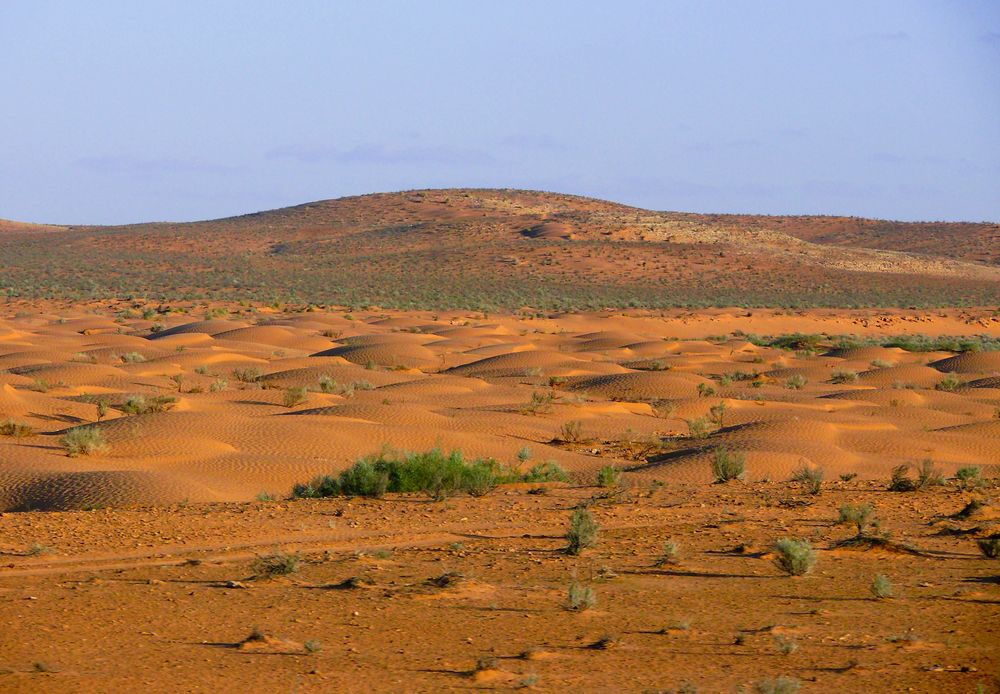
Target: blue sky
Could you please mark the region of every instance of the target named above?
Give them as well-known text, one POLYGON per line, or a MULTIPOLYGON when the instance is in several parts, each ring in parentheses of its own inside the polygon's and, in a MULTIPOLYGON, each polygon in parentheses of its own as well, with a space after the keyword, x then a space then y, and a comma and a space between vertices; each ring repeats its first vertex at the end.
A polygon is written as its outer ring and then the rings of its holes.
POLYGON ((213 218, 345 195, 426 187, 518 187, 590 195, 662 210, 788 214, 827 213, 907 219, 1000 220, 1000 2, 624 1, 471 2, 206 2, 1 0, 0 16, 0 217, 60 223, 115 223, 213 218))

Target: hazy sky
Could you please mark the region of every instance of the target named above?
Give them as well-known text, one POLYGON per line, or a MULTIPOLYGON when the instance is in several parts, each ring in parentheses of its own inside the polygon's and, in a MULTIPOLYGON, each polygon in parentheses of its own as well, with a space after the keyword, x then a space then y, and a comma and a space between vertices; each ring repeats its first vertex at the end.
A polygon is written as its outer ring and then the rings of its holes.
POLYGON ((351 194, 428 187, 520 187, 590 195, 662 210, 773 213, 830 213, 910 219, 1000 220, 1000 2, 653 1, 364 2, 0 0, 0 218, 68 223, 111 223, 212 218, 351 194))

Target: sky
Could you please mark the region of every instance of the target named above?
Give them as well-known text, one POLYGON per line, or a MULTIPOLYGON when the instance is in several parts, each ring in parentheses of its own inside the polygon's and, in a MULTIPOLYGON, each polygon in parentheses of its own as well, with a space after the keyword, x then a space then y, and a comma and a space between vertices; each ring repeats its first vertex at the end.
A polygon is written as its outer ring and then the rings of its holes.
POLYGON ((437 187, 514 187, 587 195, 659 210, 777 214, 835 214, 910 220, 1000 221, 1000 2, 659 0, 433 1, 224 1, 0 0, 0 217, 34 222, 106 224, 215 218, 347 195, 437 187))

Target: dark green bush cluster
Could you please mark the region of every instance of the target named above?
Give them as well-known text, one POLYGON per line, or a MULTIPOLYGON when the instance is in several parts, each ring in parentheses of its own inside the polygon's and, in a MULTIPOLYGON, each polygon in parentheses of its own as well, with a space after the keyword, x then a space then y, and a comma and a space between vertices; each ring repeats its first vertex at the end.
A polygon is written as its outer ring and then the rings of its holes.
POLYGON ((472 496, 483 496, 500 484, 523 481, 536 482, 567 480, 566 474, 555 463, 543 463, 536 465, 523 474, 492 459, 465 460, 459 450, 445 455, 439 448, 420 453, 385 451, 360 459, 338 476, 326 475, 317 477, 308 483, 295 485, 292 492, 293 498, 318 498, 334 496, 347 496, 382 497, 386 492, 404 493, 423 492, 437 500, 442 500, 457 493, 466 493, 472 496))

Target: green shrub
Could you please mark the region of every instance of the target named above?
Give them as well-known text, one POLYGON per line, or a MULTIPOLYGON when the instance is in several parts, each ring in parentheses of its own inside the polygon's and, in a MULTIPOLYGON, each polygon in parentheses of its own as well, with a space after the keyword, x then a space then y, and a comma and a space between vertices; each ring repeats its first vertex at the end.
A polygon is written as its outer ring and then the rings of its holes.
POLYGON ((814 495, 818 495, 821 491, 824 474, 822 467, 809 467, 804 465, 792 473, 792 480, 802 484, 808 493, 814 495))
POLYGON ((948 373, 944 378, 935 385, 935 389, 940 391, 953 392, 961 388, 965 384, 953 373, 948 373))
POLYGON ((870 590, 873 596, 877 599, 884 599, 893 597, 893 588, 889 579, 885 575, 879 574, 874 577, 874 578, 870 586, 870 590))
POLYGON ((345 496, 358 496, 378 498, 384 496, 389 486, 389 471, 370 459, 362 459, 357 461, 349 468, 340 474, 339 483, 339 493, 345 496))
POLYGON ((723 447, 717 447, 713 453, 711 464, 711 470, 714 477, 714 483, 723 483, 733 480, 742 480, 745 476, 745 456, 741 453, 735 452, 723 447))
POLYGON ((862 536, 870 522, 874 524, 873 518, 874 510, 870 504, 857 505, 844 504, 839 510, 838 524, 851 524, 855 525, 858 536, 862 536))
POLYGON ((698 384, 697 390, 699 397, 710 397, 715 396, 716 392, 715 388, 711 385, 703 382, 698 384))
POLYGON ((33 427, 27 424, 15 421, 9 418, 0 423, 0 435, 7 436, 19 439, 34 436, 35 432, 33 427))
POLYGON ((754 688, 755 694, 794 694, 799 691, 800 687, 799 681, 789 677, 781 676, 771 680, 762 680, 755 683, 754 688))
POLYGON ((917 469, 917 476, 915 480, 908 475, 911 468, 910 464, 902 464, 893 469, 889 486, 889 491, 906 492, 921 490, 936 486, 942 486, 944 482, 943 474, 935 467, 930 459, 925 459, 917 469))
POLYGON ((306 402, 308 398, 308 390, 304 387, 290 387, 284 392, 283 401, 283 405, 287 408, 293 408, 306 402))
POLYGON ((958 480, 960 489, 975 489, 983 484, 980 467, 976 466, 963 466, 956 471, 956 479, 958 480))
POLYGON ((662 552, 655 562, 655 566, 661 566, 678 563, 679 559, 679 546, 673 541, 667 540, 664 544, 662 552))
POLYGON ((569 528, 566 535, 569 544, 565 550, 568 554, 578 555, 585 549, 595 545, 598 537, 598 527, 592 516, 586 509, 578 508, 571 515, 569 528))
POLYGON ((708 418, 701 417, 686 421, 688 428, 688 433, 689 437, 699 439, 706 438, 710 430, 708 418))
POLYGON ((613 465, 609 465, 601 468, 597 473, 596 482, 597 486, 607 488, 618 486, 621 481, 621 472, 613 465))
POLYGON ((141 353, 133 351, 120 355, 120 358, 123 363, 142 363, 146 361, 145 357, 141 353))
POLYGON ((101 431, 98 426, 87 426, 70 429, 62 437, 61 441, 69 457, 94 454, 107 447, 101 431))
POLYGON ((570 479, 567 473, 557 464, 551 461, 547 461, 533 466, 521 478, 522 481, 531 483, 550 482, 556 481, 561 482, 569 482, 570 479))
POLYGON ((807 379, 800 374, 794 374, 784 381, 784 385, 786 389, 798 390, 802 389, 807 383, 807 379))
POLYGON ((496 464, 492 461, 476 460, 467 465, 463 472, 461 488, 472 497, 482 497, 494 490, 500 481, 496 464))
POLYGON ((262 373, 260 369, 256 367, 247 367, 249 368, 236 369, 231 372, 234 379, 241 383, 259 383, 262 377, 262 373))
POLYGON ((801 576, 811 571, 816 562, 816 555, 808 540, 799 540, 788 538, 782 538, 774 546, 775 555, 774 562, 777 567, 790 575, 801 576))
POLYGON ((574 443, 578 443, 583 440, 582 423, 577 420, 570 420, 561 425, 560 435, 560 439, 565 442, 574 443))
POLYGON ((292 494, 292 498, 323 498, 341 495, 341 486, 338 478, 331 475, 322 475, 316 477, 308 483, 301 484, 297 484, 293 487, 292 494))
POLYGON ((589 586, 584 585, 574 580, 570 585, 568 589, 566 608, 573 611, 583 611, 594 608, 597 603, 596 594, 594 590, 589 586))
POLYGON ((171 408, 176 402, 176 398, 172 396, 156 396, 147 400, 145 396, 141 395, 132 395, 127 398, 119 408, 123 413, 131 415, 138 415, 163 412, 171 408))

